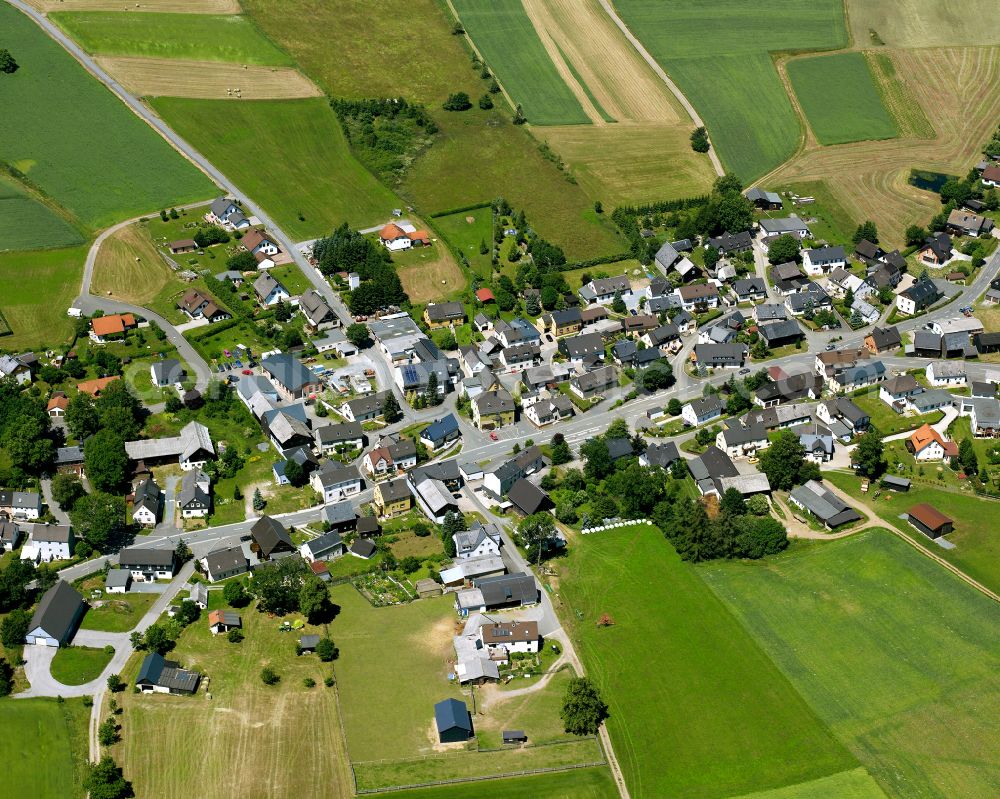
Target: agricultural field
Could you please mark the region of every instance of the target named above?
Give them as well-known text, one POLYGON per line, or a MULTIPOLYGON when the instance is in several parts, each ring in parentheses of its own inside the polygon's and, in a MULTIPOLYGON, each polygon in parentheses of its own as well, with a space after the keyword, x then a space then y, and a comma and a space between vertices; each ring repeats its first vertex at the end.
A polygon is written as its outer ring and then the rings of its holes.
POLYGON ((831 148, 807 147, 804 152, 769 175, 765 181, 768 185, 824 180, 843 206, 854 209, 858 219, 870 219, 877 224, 884 245, 902 246, 904 229, 911 224, 923 225, 941 207, 938 196, 908 184, 911 168, 964 175, 979 158, 981 145, 994 132, 1000 114, 1000 47, 960 48, 962 47, 879 51, 879 58, 890 58, 896 80, 922 110, 934 134, 928 138, 925 124, 916 118, 900 126, 913 132, 913 137, 879 142, 860 142, 831 148))
POLYGON ((95 261, 91 289, 94 294, 109 295, 116 299, 136 305, 147 306, 168 286, 175 292, 180 291, 183 285, 150 238, 148 223, 139 222, 123 228, 110 235, 102 242, 95 261))
POLYGON ((497 776, 531 769, 603 762, 603 756, 596 741, 565 735, 557 712, 569 673, 558 672, 542 690, 506 699, 495 685, 477 690, 474 704, 469 692, 446 679, 454 656, 452 638, 459 626, 448 597, 428 599, 389 608, 374 609, 351 585, 335 586, 331 597, 341 609, 330 630, 340 649, 337 672, 341 711, 352 764, 360 788, 376 788, 478 776, 497 776), (545 743, 549 746, 487 752, 442 750, 435 740, 433 704, 447 697, 459 698, 475 709, 474 726, 480 734, 479 746, 496 749, 500 729, 526 728, 533 743, 545 743), (398 652, 406 651, 408 681, 398 681, 398 652), (373 684, 381 686, 378 692, 370 691, 373 684))
POLYGON ((890 47, 917 48, 963 45, 995 45, 1000 39, 1000 27, 992 0, 893 0, 848 0, 847 6, 852 36, 856 46, 865 47, 886 45, 890 47))
POLYGON ((791 59, 787 62, 786 69, 797 97, 814 135, 821 145, 839 144, 858 141, 887 139, 897 137, 899 130, 883 103, 864 55, 856 51, 829 55, 791 59))
POLYGON ((632 797, 676 796, 691 799, 731 796, 805 782, 855 768, 858 762, 835 739, 782 674, 705 585, 691 566, 682 562, 656 527, 645 525, 587 536, 573 549, 559 576, 564 622, 568 623, 589 675, 597 681, 610 708, 609 730, 632 797), (599 629, 595 623, 606 612, 615 625, 599 629))
POLYGON ((186 203, 213 195, 212 183, 93 78, 64 50, 31 21, 7 3, 0 6, 0 28, 17 44, 18 71, 4 79, 5 124, 0 129, 0 160, 6 162, 92 230, 165 205, 186 203))
MULTIPOLYGON (((324 631, 309 625, 294 633, 280 633, 280 620, 258 612, 251 606, 241 610, 245 640, 239 644, 228 643, 225 636, 212 637, 204 615, 184 631, 170 657, 205 674, 209 681, 195 697, 119 694, 128 724, 123 739, 112 752, 134 785, 136 795, 180 799, 190 796, 192 784, 208 799, 258 795, 263 780, 270 798, 311 796, 348 797, 353 795, 339 725, 335 691, 322 685, 332 669, 312 655, 296 657, 295 646, 298 635, 324 631), (265 686, 258 675, 263 665, 270 665, 282 678, 276 686, 265 686), (254 768, 233 768, 235 762, 254 763, 254 768), (315 687, 305 688, 304 678, 315 679, 315 687), (213 696, 209 704, 204 696, 206 690, 213 696)), ((137 654, 126 669, 126 677, 134 678, 140 660, 137 654)), ((282 620, 294 621, 294 614, 282 620)))
MULTIPOLYGON (((442 241, 437 241, 429 247, 421 247, 393 254, 393 259, 396 271, 412 303, 417 304, 448 298, 462 291, 466 286, 466 277, 455 258, 442 241)), ((478 255, 478 242, 475 249, 478 255)))
POLYGON ((234 15, 200 15, 184 13, 136 13, 106 12, 70 12, 49 14, 50 18, 92 54, 112 56, 127 56, 281 66, 290 66, 292 62, 288 56, 260 34, 245 17, 234 15))
MULTIPOLYGON (((860 480, 852 474, 837 472, 824 473, 824 477, 851 496, 866 503, 889 525, 903 532, 936 555, 945 559, 993 591, 1000 593, 1000 535, 982 522, 984 510, 992 513, 997 502, 974 497, 971 492, 938 487, 931 473, 936 467, 930 465, 926 479, 917 478, 909 491, 905 493, 883 491, 877 500, 860 492, 860 480), (943 549, 915 529, 901 515, 914 505, 928 502, 955 521, 955 530, 946 536, 947 540, 955 545, 955 549, 943 549)), ((907 475, 911 480, 915 475, 907 475)))
POLYGON ((862 767, 807 782, 775 789, 757 792, 732 799, 832 799, 887 799, 885 794, 874 779, 862 767))
POLYGON ((207 61, 189 61, 166 58, 100 57, 96 61, 127 89, 136 95, 146 97, 165 96, 212 99, 250 100, 273 99, 290 99, 321 96, 319 89, 294 68, 253 65, 223 64, 207 61), (239 88, 239 96, 230 92, 239 88))
POLYGON ((10 251, 62 247, 82 243, 84 239, 80 232, 69 222, 37 198, 30 196, 25 189, 13 180, 0 175, 0 251, 10 251))
POLYGON ((709 16, 700 4, 689 2, 662 3, 655 0, 621 0, 615 4, 622 19, 678 85, 706 122, 712 141, 727 168, 749 182, 779 166, 795 152, 801 135, 800 124, 771 58, 771 52, 840 48, 847 44, 843 6, 838 0, 782 0, 762 7, 733 0, 715 3, 709 16))
MULTIPOLYGON (((157 13, 176 12, 192 14, 240 14, 240 7, 237 0, 143 0, 143 3, 133 3, 128 9, 130 13, 152 12, 157 13)), ((27 0, 35 7, 45 12, 58 11, 122 11, 123 3, 119 0, 27 0)))
POLYGON ((611 226, 592 213, 593 200, 580 185, 574 185, 538 151, 538 143, 529 132, 511 124, 509 111, 471 109, 461 113, 444 112, 440 107, 450 92, 465 91, 476 100, 489 86, 470 65, 469 52, 462 38, 451 35, 452 20, 435 0, 387 0, 379 5, 384 17, 404 19, 422 32, 419 39, 398 35, 389 27, 372 29, 366 5, 317 5, 305 0, 247 0, 245 9, 264 32, 294 57, 305 73, 330 95, 352 97, 402 96, 426 105, 441 130, 431 147, 409 168, 400 187, 400 195, 425 215, 504 196, 516 207, 524 207, 533 228, 565 249, 568 259, 580 260, 621 250, 625 244, 611 226))
MULTIPOLYGON (((559 773, 491 780, 487 782, 473 782, 383 793, 378 794, 386 799, 482 799, 485 791, 509 799, 616 799, 619 795, 607 768, 584 768, 559 773)), ((844 799, 868 799, 868 797, 858 796, 844 799)))
POLYGON ((85 792, 82 787, 88 754, 87 734, 90 711, 79 698, 58 702, 54 699, 33 698, 3 701, 0 705, 0 724, 5 734, 0 737, 0 756, 4 764, 4 790, 11 796, 30 796, 36 799, 83 799, 85 792), (39 763, 47 764, 41 769, 39 763))
POLYGON ((327 234, 344 220, 358 227, 383 222, 401 202, 352 157, 341 127, 324 98, 312 98, 299 100, 234 102, 160 97, 150 102, 175 130, 211 160, 246 193, 260 203, 296 241, 327 234))
POLYGON ((997 605, 886 530, 874 529, 841 540, 796 549, 765 562, 712 563, 698 571, 821 718, 853 752, 890 797, 937 796, 990 796, 1000 776, 1000 742, 994 724, 1000 710, 1000 660, 996 645, 997 605))
POLYGON ((523 109, 529 122, 536 125, 563 124, 586 124, 592 121, 600 121, 600 116, 592 109, 593 117, 585 111, 578 96, 569 88, 568 81, 575 81, 550 38, 545 44, 533 25, 525 6, 518 0, 456 0, 453 4, 463 25, 487 64, 495 71, 506 91, 523 109))
POLYGON ((30 252, 0 253, 0 283, 5 287, 0 296, 0 311, 12 331, 12 335, 0 337, 0 347, 11 350, 40 349, 69 340, 73 330, 73 320, 66 314, 79 292, 87 246, 30 252))

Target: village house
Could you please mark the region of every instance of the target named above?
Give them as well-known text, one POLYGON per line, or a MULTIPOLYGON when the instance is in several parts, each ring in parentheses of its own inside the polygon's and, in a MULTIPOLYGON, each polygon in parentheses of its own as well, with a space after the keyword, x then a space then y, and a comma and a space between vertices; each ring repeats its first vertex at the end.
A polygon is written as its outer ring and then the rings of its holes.
POLYGON ((777 293, 782 296, 788 296, 797 292, 803 286, 809 282, 807 277, 803 273, 795 262, 791 261, 772 266, 769 271, 770 279, 777 293))
POLYGON ((958 445, 953 441, 946 441, 942 435, 934 428, 928 424, 924 424, 910 435, 906 442, 906 448, 914 457, 918 461, 942 461, 946 463, 958 455, 958 445))
POLYGON ((299 298, 299 308, 303 315, 310 330, 317 331, 324 330, 341 324, 339 318, 318 290, 312 289, 303 293, 299 298))
POLYGON ((159 522, 163 507, 163 495, 161 490, 151 477, 140 482, 133 493, 132 510, 132 518, 135 523, 146 528, 155 527, 159 522))
POLYGON ((350 422, 363 422, 373 420, 383 415, 385 403, 391 391, 387 390, 351 400, 342 404, 337 411, 350 422))
POLYGON ((718 288, 712 283, 696 284, 678 287, 674 292, 684 310, 691 312, 700 312, 718 307, 719 303, 719 297, 718 288))
POLYGON ((633 291, 627 276, 623 274, 615 277, 601 278, 593 280, 579 289, 579 295, 586 304, 609 304, 613 301, 616 294, 624 298, 632 295, 633 291))
POLYGON ((822 392, 824 384, 823 378, 812 373, 798 373, 773 380, 763 385, 754 392, 753 402, 761 407, 766 408, 789 402, 793 402, 805 399, 818 399, 822 392))
POLYGON ((412 496, 408 482, 404 476, 395 479, 381 482, 376 485, 373 494, 373 505, 379 517, 384 518, 390 518, 401 515, 409 511, 412 506, 412 496))
POLYGON ((209 628, 213 636, 234 629, 240 629, 242 626, 242 620, 240 615, 234 611, 216 609, 210 611, 208 615, 209 628))
POLYGON ((208 429, 200 423, 192 421, 183 427, 178 436, 165 438, 136 440, 125 442, 125 449, 131 461, 149 466, 177 461, 183 470, 201 469, 210 460, 215 458, 215 449, 208 429))
POLYGON ((816 355, 815 364, 816 373, 830 379, 837 371, 856 366, 859 361, 866 361, 870 359, 871 355, 869 351, 863 347, 852 347, 821 352, 816 355))
POLYGON ((21 560, 28 560, 36 564, 71 559, 75 546, 75 538, 72 527, 65 525, 35 523, 30 527, 27 540, 22 547, 19 556, 21 560))
POLYGON ((762 235, 762 239, 765 243, 769 240, 785 234, 791 235, 801 240, 813 237, 810 228, 801 218, 793 216, 782 218, 765 218, 760 220, 759 224, 762 235))
POLYGON ((870 424, 870 416, 866 413, 847 397, 838 397, 818 404, 816 411, 816 415, 819 420, 831 427, 836 421, 844 424, 852 435, 864 432, 870 424))
POLYGON ((619 378, 617 368, 608 365, 574 377, 570 381, 570 391, 582 399, 588 400, 619 386, 619 378))
POLYGON ((884 328, 874 327, 864 340, 864 345, 872 354, 893 353, 899 349, 902 345, 902 341, 898 329, 894 326, 884 328))
POLYGON ((767 299, 767 289, 765 281, 757 276, 735 280, 731 286, 731 289, 736 298, 737 302, 755 302, 767 299))
POLYGON ((317 449, 323 456, 330 456, 336 453, 347 453, 362 449, 364 440, 364 436, 361 423, 356 421, 336 424, 327 424, 315 429, 314 434, 317 449))
POLYGON ((215 582, 250 571, 249 561, 243 548, 239 546, 233 546, 213 551, 201 559, 201 564, 206 574, 211 582, 215 582))
POLYGON ((337 559, 345 554, 346 548, 340 534, 336 531, 329 531, 303 543, 299 548, 299 553, 306 562, 327 561, 337 559))
POLYGON ((933 281, 928 277, 921 277, 912 285, 898 294, 896 300, 897 308, 901 314, 913 315, 921 312, 933 304, 942 296, 940 291, 933 281))
POLYGON ((417 452, 415 442, 410 438, 397 435, 388 435, 380 438, 375 447, 366 454, 362 460, 363 469, 370 475, 377 477, 403 472, 417 465, 417 452))
POLYGON ((472 400, 473 422, 481 430, 493 430, 506 425, 513 424, 516 418, 516 406, 512 396, 503 387, 495 390, 482 392, 472 400))
POLYGON ((226 227, 235 230, 244 230, 250 228, 251 224, 235 201, 225 197, 221 197, 211 202, 209 210, 205 216, 206 220, 214 224, 226 227))
POLYGON ((100 316, 91 320, 89 337, 94 343, 103 344, 110 340, 123 338, 127 330, 135 329, 137 325, 135 318, 131 313, 100 316))
POLYGON ((940 387, 960 386, 965 385, 967 378, 965 363, 961 361, 934 361, 926 366, 925 375, 931 386, 940 387))
POLYGON ((32 521, 38 519, 41 515, 43 504, 42 495, 36 492, 0 490, 0 513, 12 519, 32 521))
POLYGON ((706 423, 722 416, 725 410, 725 402, 716 394, 711 394, 705 397, 697 399, 685 404, 682 408, 681 417, 685 424, 693 427, 706 423))
POLYGON ((716 446, 732 459, 755 456, 759 450, 767 448, 769 444, 768 433, 765 427, 761 425, 744 425, 736 423, 732 423, 716 435, 716 446))
POLYGON ((261 370, 268 377, 283 399, 289 401, 303 398, 322 392, 322 381, 317 375, 306 367, 300 360, 289 354, 279 353, 263 359, 260 363, 261 370))
POLYGON ((956 235, 976 237, 986 235, 992 231, 994 224, 992 219, 975 214, 963 209, 954 209, 950 213, 946 222, 946 230, 956 235))
POLYGON ((431 242, 430 236, 426 230, 418 230, 411 225, 401 222, 400 224, 390 223, 384 226, 379 232, 379 238, 382 244, 391 252, 405 250, 417 246, 429 246, 431 242))
POLYGON ((741 343, 727 343, 723 344, 701 343, 695 346, 692 357, 699 369, 738 368, 742 367, 748 354, 748 346, 741 343))
POLYGON ((321 496, 325 504, 345 499, 361 491, 361 479, 355 467, 344 465, 332 460, 325 460, 310 476, 310 484, 321 496))
POLYGON ((145 657, 138 672, 135 682, 136 689, 143 693, 158 693, 184 695, 191 695, 195 693, 199 684, 201 675, 196 672, 182 668, 177 662, 167 660, 157 652, 150 652, 145 657))
POLYGON ((420 432, 420 442, 431 452, 447 448, 462 437, 458 421, 454 414, 449 413, 433 422, 420 432))
POLYGON ((906 401, 911 397, 923 391, 923 387, 919 385, 913 375, 905 374, 895 376, 885 381, 881 386, 879 392, 879 398, 898 412, 902 412, 905 408, 906 401))
POLYGON ((151 384, 156 388, 163 388, 178 384, 183 380, 185 373, 179 361, 175 359, 166 359, 155 361, 150 367, 151 384))
POLYGON ((177 307, 193 320, 204 319, 211 323, 231 318, 231 314, 221 307, 214 298, 195 289, 190 289, 177 302, 177 307))
POLYGON ((421 511, 432 521, 437 524, 442 524, 449 513, 459 513, 459 508, 451 492, 443 481, 429 477, 422 477, 414 478, 411 472, 408 478, 413 495, 421 511))
POLYGON ((57 580, 53 586, 42 596, 30 620, 25 641, 26 645, 57 647, 67 645, 75 633, 80 621, 88 607, 82 596, 64 580, 57 580))
POLYGON ((753 246, 753 240, 751 234, 747 231, 741 231, 734 234, 726 231, 722 236, 709 238, 706 244, 706 248, 715 248, 721 255, 725 256, 750 251, 753 246))
POLYGON ((563 395, 557 394, 547 399, 542 399, 526 407, 524 416, 537 427, 542 427, 572 417, 575 413, 572 401, 563 395))
POLYGON ((774 430, 790 428, 809 422, 811 418, 810 406, 805 403, 792 403, 761 409, 756 409, 749 411, 741 417, 740 421, 745 427, 762 426, 769 432, 774 430))
POLYGON ((290 299, 290 294, 283 284, 268 272, 263 272, 256 279, 253 284, 253 289, 260 303, 266 307, 270 307, 290 299))
POLYGON ((550 334, 554 337, 560 337, 574 334, 580 331, 583 325, 582 311, 578 308, 568 308, 563 310, 557 310, 543 315, 540 319, 542 331, 550 334))
POLYGON ((507 494, 512 485, 519 480, 536 473, 545 467, 546 463, 539 446, 531 446, 522 451, 484 475, 483 486, 484 492, 494 500, 502 500, 507 494))
POLYGON ((508 663, 510 653, 539 653, 542 641, 536 621, 520 621, 516 620, 501 622, 488 620, 478 629, 478 639, 492 660, 502 665, 508 663))
POLYGON ((259 230, 254 229, 246 233, 240 241, 241 249, 255 256, 261 253, 269 257, 274 256, 280 253, 280 247, 269 237, 264 233, 259 230))
POLYGON ((18 357, 4 354, 0 356, 0 379, 9 379, 20 386, 29 384, 32 380, 32 372, 30 366, 26 364, 18 357))
POLYGON ((832 460, 835 450, 834 435, 830 429, 815 422, 793 428, 793 432, 798 435, 799 443, 803 448, 805 459, 818 464, 824 463, 832 460))
POLYGON ((452 537, 455 545, 457 559, 462 560, 492 556, 499 556, 502 545, 501 528, 495 524, 483 525, 477 522, 472 529, 454 533, 452 537))
POLYGON ((915 256, 920 262, 934 266, 940 266, 949 261, 952 255, 953 246, 951 238, 947 233, 940 232, 929 236, 916 252, 915 256))
POLYGON ((212 497, 210 477, 199 469, 184 472, 176 501, 177 507, 184 519, 205 517, 210 513, 212 497))
POLYGON ((886 379, 887 369, 880 360, 867 363, 863 363, 837 370, 827 381, 831 391, 848 393, 880 383, 886 379))
POLYGON ((473 579, 473 587, 456 593, 455 607, 463 617, 473 612, 484 612, 505 608, 530 606, 538 603, 538 589, 532 574, 512 573, 511 574, 473 579))
POLYGON ((570 363, 578 363, 588 359, 603 360, 605 353, 605 346, 603 338, 597 333, 585 333, 560 340, 558 346, 559 352, 565 356, 570 363))
POLYGON ((437 304, 431 303, 426 306, 422 317, 429 328, 434 328, 446 327, 455 324, 463 324, 466 320, 465 308, 461 302, 453 301, 437 304))
POLYGON ((829 246, 825 247, 804 250, 802 254, 804 271, 807 275, 814 276, 827 274, 836 268, 845 268, 847 264, 847 256, 842 246, 829 246))
POLYGON ((134 582, 149 582, 172 579, 179 565, 177 557, 173 549, 145 547, 137 546, 122 549, 119 554, 119 568, 129 571, 134 582))
POLYGON ((292 542, 288 532, 282 524, 267 514, 259 518, 250 529, 250 551, 255 553, 260 561, 277 560, 295 554, 297 549, 292 542))

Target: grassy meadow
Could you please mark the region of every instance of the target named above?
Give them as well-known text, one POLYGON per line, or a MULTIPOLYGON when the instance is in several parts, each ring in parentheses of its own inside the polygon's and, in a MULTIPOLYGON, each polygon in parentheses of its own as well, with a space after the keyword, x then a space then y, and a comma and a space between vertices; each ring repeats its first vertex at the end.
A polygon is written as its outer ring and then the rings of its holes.
POLYGON ((658 0, 620 0, 615 4, 623 20, 676 82, 706 121, 712 140, 727 168, 749 182, 781 164, 795 152, 800 133, 799 123, 769 54, 774 51, 840 48, 847 44, 843 6, 838 0, 780 0, 763 6, 732 0, 712 3, 712 14, 706 14, 703 5, 692 0, 665 3, 658 0))
POLYGON ((166 286, 180 283, 173 271, 154 246, 149 234, 148 223, 136 223, 117 231, 103 241, 96 257, 91 287, 92 293, 111 296, 122 301, 140 305, 148 305, 166 286))
POLYGON ((3 792, 10 797, 32 796, 36 799, 82 799, 85 795, 82 785, 88 753, 87 733, 90 709, 84 706, 82 699, 69 699, 59 703, 54 699, 33 698, 16 700, 8 699, 0 702, 0 727, 5 732, 0 738, 0 756, 4 764, 3 792))
POLYGON ((73 320, 65 313, 78 295, 87 246, 29 252, 0 253, 0 283, 5 287, 0 294, 0 309, 13 331, 12 335, 0 338, 0 345, 5 349, 37 349, 68 340, 73 330, 73 320))
POLYGON ((290 58, 256 30, 245 17, 234 15, 209 15, 178 13, 124 13, 113 11, 82 11, 50 14, 50 18, 91 53, 102 55, 181 59, 281 66, 291 65, 290 58))
POLYGON ((487 206, 444 216, 433 219, 434 225, 457 251, 466 258, 473 272, 484 278, 489 278, 492 272, 491 257, 489 251, 485 254, 480 253, 480 245, 484 242, 489 249, 493 236, 492 208, 487 206))
POLYGON ((824 145, 839 144, 856 141, 889 139, 899 135, 898 127, 883 103, 864 55, 857 51, 789 60, 787 70, 796 95, 817 140, 824 145))
POLYGON ((995 45, 1000 39, 1000 21, 997 17, 993 0, 847 0, 848 16, 855 44, 862 47, 885 44, 891 47, 915 48, 957 45, 995 45))
POLYGON ((51 674, 54 679, 63 684, 72 686, 85 684, 98 678, 111 659, 114 653, 107 653, 103 649, 80 646, 68 646, 59 648, 51 664, 51 674))
POLYGON ((688 564, 683 563, 656 527, 644 525, 586 536, 575 546, 559 576, 560 594, 566 606, 564 615, 589 675, 597 681, 610 708, 609 731, 633 798, 669 796, 690 799, 733 796, 812 780, 857 767, 857 762, 834 737, 787 680, 688 564), (599 629, 594 622, 607 612, 615 625, 599 629))
POLYGON ((995 731, 1000 708, 1000 654, 996 645, 997 605, 888 532, 875 529, 840 540, 799 549, 761 563, 714 563, 698 570, 838 738, 846 743, 890 797, 990 796, 1000 776, 1000 740, 995 731))
POLYGON ((150 102, 175 130, 214 163, 245 192, 256 200, 296 240, 325 235, 345 220, 356 226, 368 226, 384 221, 401 201, 352 157, 340 125, 324 98, 278 101, 247 101, 236 103, 223 100, 201 100, 160 97, 150 102))
POLYGON ((69 246, 82 243, 84 239, 80 232, 68 221, 42 202, 31 196, 14 180, 0 175, 0 251, 12 251, 69 246))
MULTIPOLYGON (((605 768, 583 768, 565 772, 492 780, 485 782, 471 782, 383 793, 378 794, 386 799, 480 799, 487 793, 510 799, 616 799, 619 795, 609 771, 605 768)), ((868 799, 860 796, 856 799, 868 799)))
POLYGON ((803 783, 758 792, 731 799, 887 799, 879 784, 861 767, 803 783))
POLYGON ((560 75, 527 14, 521 0, 455 0, 454 4, 463 25, 487 63, 495 71, 507 92, 521 105, 529 122, 536 125, 563 124, 586 124, 590 121, 573 92, 560 75))
POLYGON ((93 78, 35 24, 7 3, 0 7, 0 29, 16 44, 19 71, 4 78, 4 123, 0 128, 0 158, 92 229, 167 205, 189 202, 213 195, 213 184, 93 78))

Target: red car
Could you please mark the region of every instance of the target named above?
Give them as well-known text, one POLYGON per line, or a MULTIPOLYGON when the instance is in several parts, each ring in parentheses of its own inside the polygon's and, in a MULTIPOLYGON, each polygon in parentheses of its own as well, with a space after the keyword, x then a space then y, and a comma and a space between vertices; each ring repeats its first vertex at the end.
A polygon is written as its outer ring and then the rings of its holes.
POLYGON ((498 436, 496 432, 492 431, 489 436, 491 440, 496 441, 498 440, 498 436))
POLYGON ((242 372, 243 375, 252 375, 253 373, 251 369, 243 369, 242 372))

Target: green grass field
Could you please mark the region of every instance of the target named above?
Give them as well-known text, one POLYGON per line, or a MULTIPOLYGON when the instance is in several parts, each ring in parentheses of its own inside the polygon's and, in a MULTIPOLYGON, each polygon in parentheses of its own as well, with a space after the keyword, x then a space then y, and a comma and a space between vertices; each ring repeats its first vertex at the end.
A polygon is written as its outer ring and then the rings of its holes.
POLYGON ((489 279, 492 269, 489 251, 485 255, 480 253, 480 245, 482 241, 490 248, 493 234, 492 210, 489 206, 436 218, 432 221, 446 239, 460 254, 464 255, 473 271, 482 277, 489 279), (467 221, 471 218, 472 222, 467 221))
POLYGON ((102 55, 166 58, 280 66, 291 65, 291 59, 257 31, 246 18, 236 15, 211 15, 175 13, 87 12, 54 13, 49 17, 91 53, 102 55))
POLYGON ((54 699, 33 698, 0 701, 0 726, 5 734, 0 737, 0 756, 4 764, 3 792, 10 797, 33 797, 37 799, 81 799, 85 794, 82 785, 88 753, 87 728, 90 712, 81 699, 69 699, 59 703, 54 699))
POLYGON ((480 799, 486 794, 500 796, 506 799, 616 799, 619 795, 608 770, 604 768, 586 768, 558 773, 442 786, 378 794, 387 799, 480 799))
POLYGON ((339 123, 324 98, 281 101, 248 101, 237 103, 227 101, 157 98, 150 102, 169 124, 212 161, 245 192, 255 199, 297 240, 326 234, 345 220, 356 226, 372 225, 387 219, 392 209, 401 205, 400 200, 352 157, 339 123))
POLYGON ((870 530, 851 537, 793 551, 763 563, 715 563, 699 570, 707 583, 730 608, 819 715, 852 750, 891 797, 991 796, 1000 777, 1000 740, 995 731, 1000 708, 1000 659, 995 636, 1000 614, 997 605, 885 530, 870 530))
POLYGON ((732 799, 885 799, 885 794, 874 779, 862 768, 858 768, 808 782, 765 791, 757 792, 732 799))
POLYGON ((454 4, 464 27, 489 65, 497 74, 507 91, 523 108, 528 121, 535 125, 586 124, 590 121, 574 94, 563 80, 545 49, 520 0, 455 0, 454 4))
POLYGON ((868 503, 886 523, 902 531, 935 554, 944 558, 992 590, 1000 593, 1000 535, 993 525, 983 523, 984 514, 993 515, 1000 510, 1000 503, 976 497, 969 492, 949 491, 935 486, 934 465, 929 465, 924 478, 917 478, 907 493, 885 492, 876 500, 860 493, 860 480, 852 474, 837 472, 824 473, 824 477, 849 494, 868 503), (920 503, 929 503, 954 520, 956 529, 945 537, 955 545, 956 549, 942 549, 899 516, 920 503))
POLYGON ((0 5, 0 27, 8 41, 17 43, 18 72, 3 77, 4 123, 0 128, 0 158, 88 226, 95 229, 131 216, 212 196, 213 184, 94 79, 66 52, 29 19, 7 4, 0 5))
POLYGON ((107 653, 103 649, 79 646, 60 647, 51 663, 51 673, 53 678, 65 685, 81 685, 97 678, 111 659, 114 653, 107 653))
POLYGON ((0 338, 0 345, 5 349, 43 349, 48 345, 65 342, 73 333, 72 319, 65 314, 78 293, 87 247, 81 246, 73 248, 27 252, 0 253, 0 283, 5 287, 0 294, 0 309, 13 331, 12 335, 0 338))
POLYGON ((104 595, 105 604, 99 607, 91 607, 86 613, 81 623, 81 628, 111 632, 126 632, 132 630, 142 617, 151 607, 159 595, 153 594, 131 592, 122 597, 111 594, 104 595))
POLYGON ((788 74, 800 104, 819 143, 824 145, 893 138, 899 135, 898 127, 883 103, 864 55, 858 51, 790 60, 787 65, 788 74))
POLYGON ((0 175, 0 251, 12 251, 69 246, 83 242, 83 236, 71 224, 42 202, 30 196, 13 180, 0 175))
POLYGON ((683 563, 655 526, 641 526, 586 536, 572 549, 565 573, 560 574, 560 590, 568 607, 564 613, 589 675, 597 681, 610 708, 609 728, 616 752, 633 797, 674 797, 690 799, 726 797, 808 781, 857 767, 856 761, 832 735, 787 680, 688 564, 683 563), (594 622, 605 612, 614 619, 614 627, 598 628, 594 622))
POLYGON ((749 182, 781 164, 795 152, 800 132, 799 123, 769 54, 777 51, 839 48, 847 45, 843 6, 838 0, 780 0, 762 6, 734 0, 714 2, 709 15, 696 0, 680 0, 668 3, 657 0, 619 0, 615 5, 626 24, 675 81, 706 121, 712 140, 727 168, 749 182))

